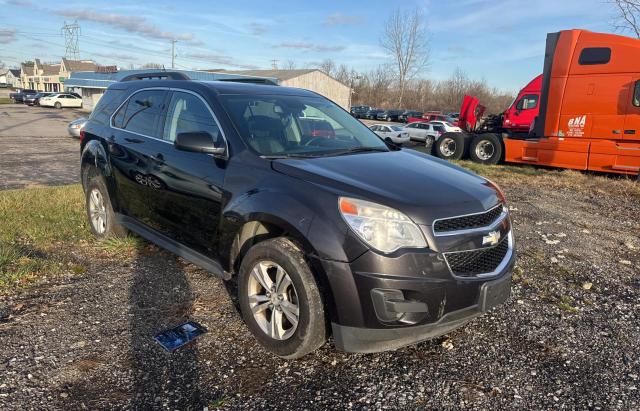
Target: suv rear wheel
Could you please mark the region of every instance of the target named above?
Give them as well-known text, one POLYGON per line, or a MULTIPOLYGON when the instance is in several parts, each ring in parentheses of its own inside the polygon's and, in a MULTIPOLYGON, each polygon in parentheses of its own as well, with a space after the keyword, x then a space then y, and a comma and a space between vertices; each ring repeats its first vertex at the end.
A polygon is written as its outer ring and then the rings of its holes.
POLYGON ((94 235, 101 239, 111 237, 125 237, 128 231, 116 221, 114 212, 112 208, 110 198, 102 177, 98 175, 94 175, 88 181, 85 193, 87 216, 90 228, 94 235))
POLYGON ((290 359, 299 358, 323 345, 327 338, 327 328, 324 307, 318 286, 301 250, 288 239, 280 237, 258 243, 249 250, 242 261, 239 274, 239 301, 243 319, 260 344, 273 353, 283 358, 290 359))

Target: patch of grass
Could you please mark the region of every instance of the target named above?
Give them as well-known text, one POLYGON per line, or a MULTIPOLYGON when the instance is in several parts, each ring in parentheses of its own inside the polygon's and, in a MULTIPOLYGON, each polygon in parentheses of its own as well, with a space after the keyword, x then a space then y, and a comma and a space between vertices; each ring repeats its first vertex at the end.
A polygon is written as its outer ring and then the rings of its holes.
POLYGON ((0 99, 0 104, 10 104, 14 102, 8 97, 3 97, 1 98, 0 99))
POLYGON ((209 402, 208 405, 209 408, 219 408, 223 406, 224 406, 225 402, 226 399, 224 397, 220 397, 215 399, 214 399, 209 402))
POLYGON ((37 188, 0 191, 0 290, 25 285, 45 276, 58 274, 64 270, 79 274, 87 269, 78 265, 72 260, 67 251, 74 248, 81 240, 91 240, 91 235, 86 223, 84 207, 84 198, 80 184, 72 186, 37 188))
POLYGON ((574 313, 578 311, 578 309, 570 304, 573 302, 570 296, 561 296, 560 300, 557 304, 558 307, 562 310, 568 312, 574 313))
POLYGON ((121 256, 133 256, 138 249, 142 246, 144 242, 141 238, 131 235, 127 235, 126 237, 118 238, 114 237, 106 239, 100 243, 99 247, 110 254, 121 256))

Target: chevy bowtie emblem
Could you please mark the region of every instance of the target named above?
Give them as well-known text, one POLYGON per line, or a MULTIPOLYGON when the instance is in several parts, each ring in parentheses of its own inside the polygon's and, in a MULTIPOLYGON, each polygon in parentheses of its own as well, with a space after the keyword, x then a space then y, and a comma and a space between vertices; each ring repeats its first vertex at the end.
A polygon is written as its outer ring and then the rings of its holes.
POLYGON ((482 245, 488 245, 492 246, 497 244, 499 241, 501 237, 501 233, 498 231, 492 231, 483 237, 482 245))

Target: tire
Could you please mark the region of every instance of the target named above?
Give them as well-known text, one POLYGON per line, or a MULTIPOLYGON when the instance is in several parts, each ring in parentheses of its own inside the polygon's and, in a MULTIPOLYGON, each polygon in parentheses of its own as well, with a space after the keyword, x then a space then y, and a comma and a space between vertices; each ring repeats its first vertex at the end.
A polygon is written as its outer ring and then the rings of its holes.
POLYGON ((459 160, 465 157, 467 153, 468 144, 468 140, 463 133, 448 132, 441 135, 436 143, 435 148, 437 156, 443 159, 450 160, 459 160))
POLYGON ((322 298, 318 286, 301 250, 291 241, 282 237, 262 241, 253 246, 243 258, 239 271, 238 288, 240 309, 245 323, 260 344, 269 351, 282 358, 289 359, 299 358, 321 347, 327 340, 327 327, 326 316, 322 298), (284 272, 280 285, 285 284, 278 294, 274 290, 278 274, 284 272), (297 306, 298 311, 297 324, 289 321, 297 306), (253 315, 257 306, 262 308, 253 315), (279 324, 279 327, 272 327, 272 323, 279 324), (270 283, 263 280, 267 275, 270 283))
POLYGON ((425 139, 425 151, 433 156, 435 138, 432 136, 427 135, 425 139))
POLYGON ((115 214, 113 210, 108 192, 102 176, 94 174, 88 178, 85 194, 85 205, 89 226, 92 232, 97 238, 102 239, 113 237, 123 237, 127 235, 127 230, 116 221, 115 214))
POLYGON ((57 109, 61 109, 62 107, 60 102, 56 102, 54 105, 55 108, 57 109))
POLYGON ((477 135, 472 139, 469 150, 471 152, 469 153, 471 160, 477 163, 494 165, 501 161, 503 151, 503 147, 499 137, 494 134, 486 133, 488 134, 483 134, 477 135))

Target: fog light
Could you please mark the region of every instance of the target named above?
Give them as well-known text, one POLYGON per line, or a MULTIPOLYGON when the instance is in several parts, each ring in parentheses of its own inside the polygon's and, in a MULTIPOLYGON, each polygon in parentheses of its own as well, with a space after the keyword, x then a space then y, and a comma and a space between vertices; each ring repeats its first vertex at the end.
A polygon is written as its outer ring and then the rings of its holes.
POLYGON ((428 313, 428 305, 424 302, 413 300, 407 300, 401 290, 393 289, 372 289, 371 294, 376 315, 382 322, 403 322, 411 324, 416 323, 428 313))

